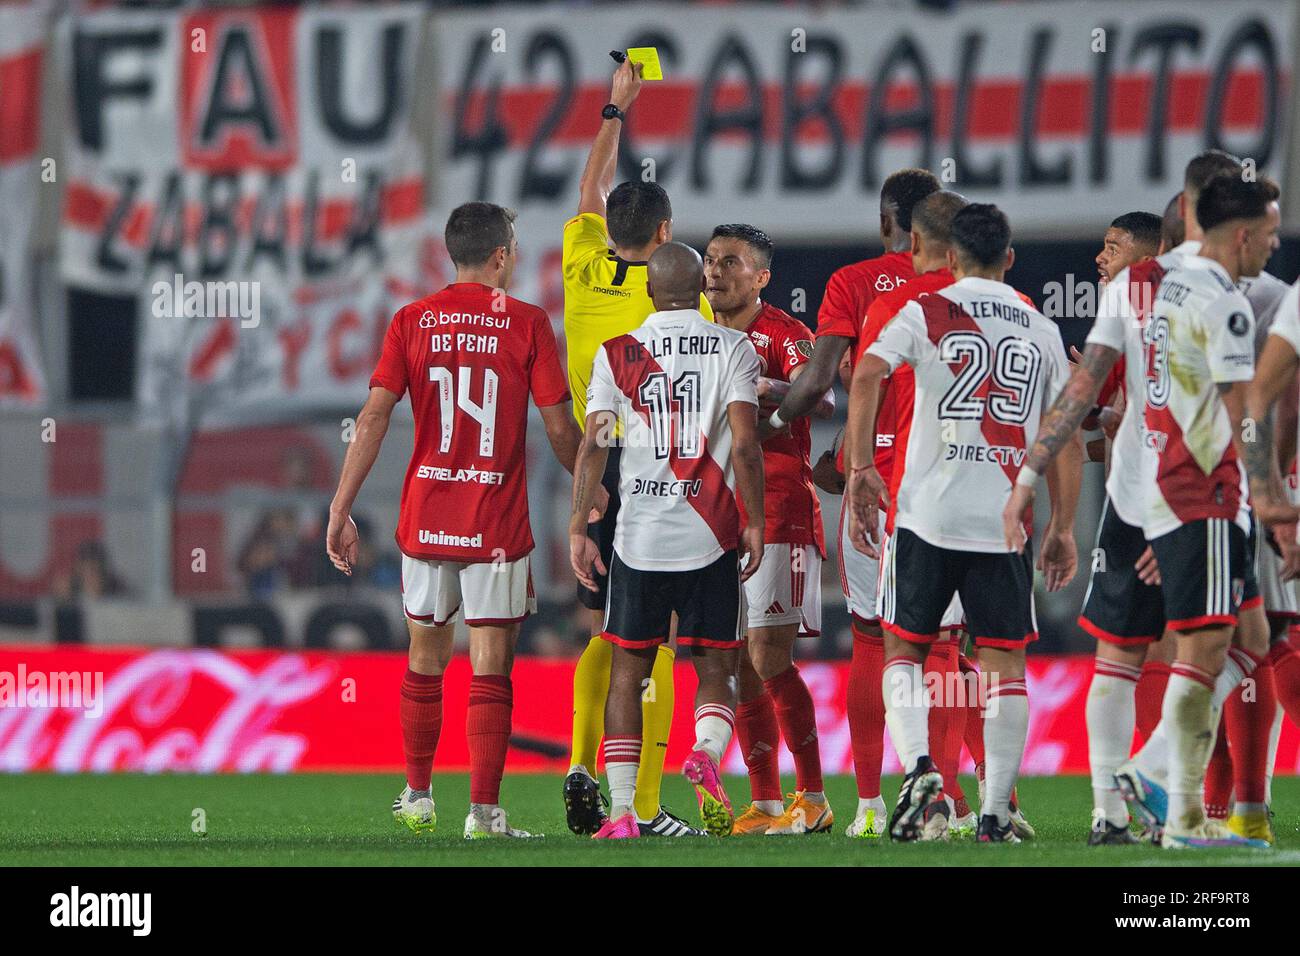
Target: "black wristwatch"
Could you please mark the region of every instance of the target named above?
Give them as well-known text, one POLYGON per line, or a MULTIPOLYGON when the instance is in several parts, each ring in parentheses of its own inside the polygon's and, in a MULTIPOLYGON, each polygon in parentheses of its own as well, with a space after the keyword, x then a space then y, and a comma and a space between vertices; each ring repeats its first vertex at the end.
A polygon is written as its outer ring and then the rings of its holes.
POLYGON ((609 103, 603 107, 601 112, 602 118, 607 120, 612 119, 617 119, 623 122, 626 122, 626 113, 620 109, 613 103, 609 103))

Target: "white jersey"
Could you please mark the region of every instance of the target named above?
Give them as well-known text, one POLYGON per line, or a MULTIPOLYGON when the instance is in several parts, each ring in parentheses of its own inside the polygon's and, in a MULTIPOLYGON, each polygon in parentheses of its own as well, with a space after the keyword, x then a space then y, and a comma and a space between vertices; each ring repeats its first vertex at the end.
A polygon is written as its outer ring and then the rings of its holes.
POLYGON ((1146 515, 1146 501, 1156 468, 1155 455, 1146 439, 1143 400, 1146 379, 1145 350, 1142 340, 1142 330, 1163 274, 1199 253, 1201 242, 1193 240, 1183 243, 1154 260, 1145 261, 1124 269, 1106 285, 1100 299, 1097 316, 1085 342, 1103 346, 1119 352, 1125 363, 1125 409, 1111 447, 1111 464, 1105 487, 1113 509, 1121 520, 1133 527, 1143 528, 1146 515))
MULTIPOLYGON (((1286 289, 1273 314, 1269 334, 1280 337, 1289 344, 1296 353, 1300 356, 1300 280, 1286 289)), ((1281 466, 1285 476, 1290 463, 1282 461, 1281 466)), ((1294 384, 1288 384, 1287 388, 1293 388, 1294 384)), ((1300 434, 1296 437, 1300 440, 1300 434)))
POLYGON ((1148 490, 1146 519, 1143 526, 1148 538, 1158 537, 1193 521, 1216 518, 1236 521, 1243 531, 1249 532, 1248 495, 1245 472, 1232 442, 1233 425, 1218 391, 1219 385, 1250 381, 1254 373, 1254 322, 1249 302, 1218 263, 1201 256, 1188 257, 1162 278, 1142 337, 1146 344, 1145 423, 1149 441, 1158 453, 1154 480, 1148 490))
POLYGON ((904 362, 914 368, 916 385, 913 422, 905 454, 903 476, 895 504, 895 527, 906 528, 932 545, 955 550, 991 553, 1007 553, 1001 516, 1017 474, 1036 436, 1042 414, 1069 379, 1069 365, 1057 326, 1030 306, 1007 284, 977 277, 966 278, 904 306, 867 351, 889 363, 891 372, 904 362))
POLYGON ((600 410, 617 414, 623 436, 619 487, 621 500, 613 548, 625 564, 639 570, 683 571, 703 568, 739 544, 739 514, 735 498, 728 407, 733 401, 757 405, 758 358, 747 333, 706 321, 697 310, 689 309, 653 312, 638 329, 605 342, 596 354, 587 401, 588 416, 600 410))
POLYGON ((1254 340, 1257 361, 1263 348, 1280 302, 1289 288, 1285 282, 1266 272, 1261 272, 1258 276, 1238 278, 1237 289, 1242 292, 1250 303, 1255 322, 1255 333, 1254 340))

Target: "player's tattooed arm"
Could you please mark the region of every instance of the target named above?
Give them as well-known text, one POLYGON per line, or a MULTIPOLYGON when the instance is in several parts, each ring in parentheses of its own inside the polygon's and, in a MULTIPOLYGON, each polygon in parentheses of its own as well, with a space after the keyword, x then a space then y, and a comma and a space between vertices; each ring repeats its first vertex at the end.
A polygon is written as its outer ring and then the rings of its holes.
MULTIPOLYGON (((803 367, 806 371, 796 376, 777 413, 784 423, 809 414, 833 385, 840 361, 852 341, 844 336, 827 335, 818 338, 815 343, 812 359, 803 367)), ((774 433, 774 429, 766 419, 759 423, 759 438, 765 439, 774 433)))
POLYGON ((1252 503, 1258 519, 1266 525, 1294 521, 1295 510, 1287 502, 1274 442, 1273 407, 1283 392, 1294 385, 1300 358, 1287 340, 1272 334, 1267 339, 1256 366, 1254 378, 1250 383, 1235 383, 1220 387, 1220 393, 1234 425, 1234 440, 1245 464, 1251 487, 1252 503))
POLYGON ((1049 464, 1076 434, 1084 419, 1094 406, 1107 375, 1120 356, 1116 350, 1093 343, 1088 343, 1067 384, 1042 421, 1036 441, 1026 460, 1026 465, 1037 473, 1042 474, 1049 464))
POLYGON ((348 445, 335 496, 330 505, 327 532, 327 554, 335 567, 349 576, 357 557, 358 541, 357 529, 350 515, 356 496, 374 464, 390 421, 392 411, 399 400, 397 395, 381 387, 374 387, 358 416, 353 441, 348 445))
POLYGON ((585 535, 587 524, 594 508, 603 511, 601 504, 602 497, 607 503, 607 495, 602 495, 601 481, 606 467, 609 447, 613 440, 616 419, 612 412, 600 411, 588 414, 585 432, 577 449, 572 470, 574 480, 570 526, 570 533, 585 535))

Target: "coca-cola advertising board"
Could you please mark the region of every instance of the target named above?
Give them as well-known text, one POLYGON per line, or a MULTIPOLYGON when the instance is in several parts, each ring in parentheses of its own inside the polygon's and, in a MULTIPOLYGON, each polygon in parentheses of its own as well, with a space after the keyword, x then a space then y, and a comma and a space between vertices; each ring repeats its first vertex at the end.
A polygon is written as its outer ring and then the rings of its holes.
MULTIPOLYGON (((6 649, 0 651, 0 769, 7 771, 184 772, 398 771, 403 764, 398 718, 398 689, 405 666, 405 655, 388 653, 177 650, 6 649)), ((1031 723, 1024 765, 1025 774, 1085 773, 1089 765, 1083 708, 1093 666, 1090 656, 1030 658, 1029 667, 1031 723)), ((563 771, 566 767, 570 734, 573 661, 521 657, 514 668, 515 712, 508 771, 563 771)), ((824 767, 831 773, 852 772, 845 702, 846 662, 800 664, 816 703, 824 767)), ((463 771, 469 767, 463 731, 470 670, 467 659, 458 656, 449 667, 445 686, 443 730, 437 755, 437 769, 463 771)), ((690 663, 676 666, 675 719, 668 755, 669 767, 678 768, 691 744, 691 714, 696 680, 690 663)), ((1300 767, 1300 732, 1286 721, 1278 748, 1277 773, 1292 774, 1300 767)), ((729 772, 745 772, 735 741, 724 760, 729 772)), ((886 773, 899 770, 892 747, 886 746, 886 773)), ((789 754, 782 751, 783 771, 792 772, 789 754)))

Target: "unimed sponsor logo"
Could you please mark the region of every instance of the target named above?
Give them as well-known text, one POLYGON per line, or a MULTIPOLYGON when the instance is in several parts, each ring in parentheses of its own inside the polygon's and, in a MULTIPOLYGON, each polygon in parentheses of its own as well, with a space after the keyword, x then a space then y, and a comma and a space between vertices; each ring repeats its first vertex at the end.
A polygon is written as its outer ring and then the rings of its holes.
POLYGON ((130 927, 134 936, 148 936, 151 931, 151 893, 81 892, 78 886, 73 885, 68 893, 56 893, 51 898, 50 924, 54 927, 68 928, 89 927, 130 927))
POLYGON ((418 536, 419 543, 464 548, 481 548, 483 544, 483 536, 482 532, 472 536, 448 534, 441 530, 435 531, 420 529, 418 536))

